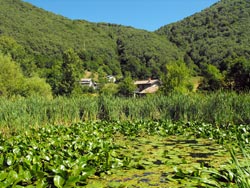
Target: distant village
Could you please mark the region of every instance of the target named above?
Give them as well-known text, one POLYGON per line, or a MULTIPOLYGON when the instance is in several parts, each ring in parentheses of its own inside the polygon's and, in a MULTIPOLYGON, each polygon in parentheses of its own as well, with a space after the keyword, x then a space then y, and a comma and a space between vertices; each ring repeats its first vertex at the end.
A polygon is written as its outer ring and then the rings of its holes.
MULTIPOLYGON (((152 79, 150 78, 146 80, 139 80, 134 82, 136 88, 134 92, 135 95, 141 95, 152 94, 158 91, 160 86, 160 80, 158 79, 152 79)), ((98 83, 97 83, 91 78, 83 78, 80 80, 80 84, 83 86, 90 87, 88 88, 93 88, 94 90, 98 88, 98 83)), ((108 75, 106 78, 109 83, 116 83, 116 81, 117 81, 115 77, 111 75, 108 75)))

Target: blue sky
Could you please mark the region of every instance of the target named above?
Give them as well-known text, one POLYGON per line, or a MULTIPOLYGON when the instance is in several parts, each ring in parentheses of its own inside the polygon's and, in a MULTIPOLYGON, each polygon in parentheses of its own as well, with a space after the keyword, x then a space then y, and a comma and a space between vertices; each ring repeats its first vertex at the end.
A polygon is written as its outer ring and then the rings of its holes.
POLYGON ((164 25, 181 20, 182 19, 206 8, 219 1, 220 0, 23 0, 34 5, 49 11, 62 15, 71 19, 81 19, 86 20, 92 22, 103 22, 119 24, 130 26, 140 29, 144 29, 149 31, 153 31, 159 28, 164 25))

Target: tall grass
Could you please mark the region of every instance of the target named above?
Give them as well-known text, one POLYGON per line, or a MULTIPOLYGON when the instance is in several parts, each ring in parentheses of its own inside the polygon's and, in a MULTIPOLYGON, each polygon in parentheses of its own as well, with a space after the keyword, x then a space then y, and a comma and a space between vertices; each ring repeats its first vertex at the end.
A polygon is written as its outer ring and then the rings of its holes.
POLYGON ((233 170, 228 169, 227 171, 230 172, 231 176, 235 182, 238 187, 241 188, 250 188, 250 164, 249 162, 250 158, 249 153, 246 152, 248 151, 241 147, 241 151, 242 151, 244 157, 243 161, 244 161, 243 165, 236 156, 235 152, 232 148, 230 151, 231 156, 232 160, 232 164, 233 170))
POLYGON ((155 120, 161 120, 191 122, 195 121, 197 122, 212 123, 216 125, 223 125, 227 126, 231 124, 250 124, 250 94, 239 94, 232 92, 228 93, 218 92, 220 93, 200 94, 197 93, 185 95, 181 94, 172 94, 165 96, 154 95, 140 98, 124 98, 101 96, 95 96, 93 97, 87 96, 68 98, 64 97, 60 97, 50 100, 41 97, 19 98, 5 99, 7 98, 0 98, 0 128, 2 131, 6 129, 14 131, 24 129, 30 126, 49 124, 64 124, 82 121, 94 121, 98 120, 119 121, 155 120))

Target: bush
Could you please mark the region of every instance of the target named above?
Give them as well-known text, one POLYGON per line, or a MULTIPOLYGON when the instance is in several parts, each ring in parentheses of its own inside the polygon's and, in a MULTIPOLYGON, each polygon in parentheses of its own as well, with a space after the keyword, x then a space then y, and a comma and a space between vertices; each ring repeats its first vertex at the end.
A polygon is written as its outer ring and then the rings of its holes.
POLYGON ((38 95, 50 98, 52 97, 51 87, 45 81, 45 80, 38 77, 37 76, 29 78, 24 77, 24 76, 20 68, 9 56, 5 56, 1 54, 0 55, 0 65, 1 69, 0 76, 0 95, 8 97, 10 97, 15 95, 26 96, 38 95))
POLYGON ((45 80, 36 76, 31 78, 27 78, 25 79, 24 88, 24 96, 30 96, 37 95, 48 98, 52 98, 52 93, 51 88, 49 84, 45 82, 45 80))

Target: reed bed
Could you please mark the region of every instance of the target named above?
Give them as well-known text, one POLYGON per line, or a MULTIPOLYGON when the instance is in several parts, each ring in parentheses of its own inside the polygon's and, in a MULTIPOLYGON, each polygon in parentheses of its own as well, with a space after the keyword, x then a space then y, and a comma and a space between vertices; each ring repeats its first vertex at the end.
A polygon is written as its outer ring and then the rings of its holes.
POLYGON ((123 121, 160 120, 175 122, 179 121, 186 122, 196 122, 211 123, 218 126, 227 126, 231 124, 250 124, 250 94, 239 94, 232 92, 220 92, 216 93, 203 94, 197 93, 182 95, 184 94, 171 94, 167 96, 155 95, 137 98, 125 98, 102 96, 85 96, 68 98, 66 97, 58 97, 51 100, 39 97, 22 98, 18 97, 10 99, 0 98, 0 128, 2 131, 7 130, 14 132, 18 130, 22 130, 30 126, 41 126, 47 124, 70 124, 75 122, 104 120, 111 121, 123 121))

